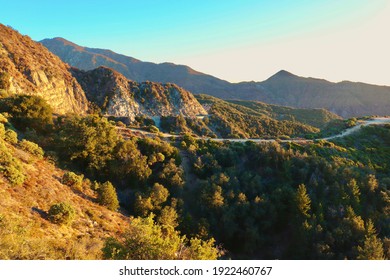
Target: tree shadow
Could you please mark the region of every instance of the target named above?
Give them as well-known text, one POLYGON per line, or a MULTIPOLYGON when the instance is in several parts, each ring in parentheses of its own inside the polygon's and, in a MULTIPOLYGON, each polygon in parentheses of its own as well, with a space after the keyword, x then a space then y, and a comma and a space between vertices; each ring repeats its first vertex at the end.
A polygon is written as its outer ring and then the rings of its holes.
POLYGON ((45 219, 46 221, 48 218, 48 213, 45 211, 36 207, 32 207, 31 210, 34 212, 39 214, 41 218, 45 219))

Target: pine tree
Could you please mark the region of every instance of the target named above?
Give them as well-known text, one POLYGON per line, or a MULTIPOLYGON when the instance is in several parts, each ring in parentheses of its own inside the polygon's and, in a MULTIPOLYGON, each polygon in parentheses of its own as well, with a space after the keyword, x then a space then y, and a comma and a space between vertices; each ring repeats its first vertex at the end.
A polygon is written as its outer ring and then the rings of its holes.
POLYGON ((116 211, 119 207, 119 202, 118 200, 116 191, 114 187, 111 183, 111 182, 108 181, 102 184, 101 184, 98 190, 98 203, 102 205, 113 211, 116 211))
POLYGON ((304 217, 308 218, 310 216, 309 213, 311 206, 311 201, 309 196, 308 196, 306 188, 304 184, 300 184, 298 187, 298 189, 295 197, 299 214, 300 214, 304 217))
POLYGON ((366 260, 381 260, 385 259, 384 254, 383 245, 381 241, 377 236, 376 231, 373 224, 371 220, 370 219, 367 223, 366 228, 366 233, 364 242, 362 246, 358 246, 358 254, 357 258, 359 259, 366 260))

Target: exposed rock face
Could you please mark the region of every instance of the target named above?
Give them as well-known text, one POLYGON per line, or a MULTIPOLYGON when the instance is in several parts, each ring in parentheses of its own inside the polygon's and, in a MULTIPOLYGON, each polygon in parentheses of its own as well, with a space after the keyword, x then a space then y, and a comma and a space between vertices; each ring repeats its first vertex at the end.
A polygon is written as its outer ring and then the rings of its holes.
POLYGON ((181 88, 174 84, 165 84, 149 82, 138 83, 127 79, 121 74, 109 68, 103 67, 98 68, 87 72, 73 68, 72 72, 86 93, 89 100, 97 104, 106 114, 121 117, 127 117, 133 120, 138 115, 144 115, 149 117, 160 116, 171 116, 175 115, 194 116, 207 113, 191 93, 181 88))
POLYGON ((38 95, 45 99, 53 108, 56 113, 62 114, 71 112, 81 114, 87 111, 88 107, 88 102, 82 89, 75 79, 69 71, 70 67, 50 52, 42 45, 32 40, 27 36, 23 36, 13 29, 0 24, 0 81, 0 88, 11 93, 20 94, 38 95))

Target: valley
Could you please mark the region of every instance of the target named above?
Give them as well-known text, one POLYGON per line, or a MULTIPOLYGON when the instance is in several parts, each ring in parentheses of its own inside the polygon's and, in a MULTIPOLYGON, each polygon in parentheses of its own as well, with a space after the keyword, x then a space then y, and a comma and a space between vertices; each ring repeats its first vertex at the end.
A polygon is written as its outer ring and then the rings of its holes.
MULTIPOLYGON (((295 138, 287 139, 276 139, 254 138, 245 139, 223 138, 211 138, 194 136, 194 139, 201 140, 206 140, 220 142, 225 142, 223 141, 242 143, 249 141, 257 143, 274 142, 276 141, 281 142, 285 142, 306 143, 316 141, 324 140, 328 141, 337 138, 341 138, 352 134, 356 132, 361 128, 365 126, 374 125, 384 125, 390 122, 390 117, 377 117, 370 119, 361 121, 356 125, 352 127, 348 128, 340 133, 329 137, 314 139, 293 139, 295 138)), ((131 137, 132 133, 128 133, 131 132, 148 137, 159 137, 168 141, 172 140, 177 141, 183 138, 183 135, 172 134, 161 132, 155 133, 148 131, 139 129, 131 128, 127 128, 117 127, 118 131, 124 138, 131 137)))

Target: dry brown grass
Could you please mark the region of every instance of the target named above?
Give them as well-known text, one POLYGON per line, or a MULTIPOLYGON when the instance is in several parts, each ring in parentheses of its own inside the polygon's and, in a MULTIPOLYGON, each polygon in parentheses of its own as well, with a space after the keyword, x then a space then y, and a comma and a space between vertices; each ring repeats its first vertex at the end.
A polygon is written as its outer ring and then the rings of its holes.
POLYGON ((60 183, 64 171, 60 169, 43 159, 39 159, 18 149, 9 146, 13 151, 14 156, 21 159, 26 178, 22 186, 11 186, 5 178, 0 175, 0 259, 101 259, 101 248, 105 238, 112 236, 116 237, 128 227, 129 218, 117 212, 113 212, 95 203, 96 195, 91 189, 85 188, 80 191, 74 190, 60 183), (59 202, 66 202, 72 205, 76 211, 76 217, 72 224, 68 226, 54 224, 49 221, 46 216, 50 206, 59 202))

